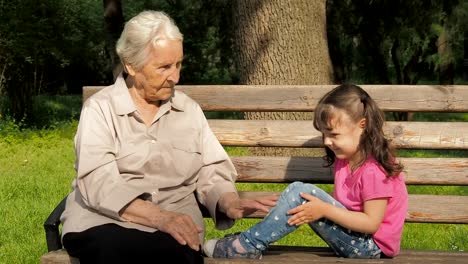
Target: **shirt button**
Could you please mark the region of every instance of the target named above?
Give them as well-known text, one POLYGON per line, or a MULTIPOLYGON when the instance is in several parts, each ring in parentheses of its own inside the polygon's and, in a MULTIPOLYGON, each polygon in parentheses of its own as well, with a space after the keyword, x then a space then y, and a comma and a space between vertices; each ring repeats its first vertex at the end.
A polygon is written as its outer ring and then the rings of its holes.
POLYGON ((154 144, 156 143, 156 140, 152 139, 154 140, 151 140, 151 143, 154 144))

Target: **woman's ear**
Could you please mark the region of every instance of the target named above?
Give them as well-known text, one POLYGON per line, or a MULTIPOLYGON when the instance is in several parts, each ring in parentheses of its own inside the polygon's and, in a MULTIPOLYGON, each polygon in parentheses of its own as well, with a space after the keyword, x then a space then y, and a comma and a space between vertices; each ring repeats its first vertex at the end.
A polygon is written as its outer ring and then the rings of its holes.
POLYGON ((131 76, 135 76, 136 72, 134 68, 129 64, 125 64, 124 67, 126 72, 131 76))
POLYGON ((367 124, 366 118, 362 118, 359 122, 359 127, 363 129, 366 127, 366 122, 367 124))

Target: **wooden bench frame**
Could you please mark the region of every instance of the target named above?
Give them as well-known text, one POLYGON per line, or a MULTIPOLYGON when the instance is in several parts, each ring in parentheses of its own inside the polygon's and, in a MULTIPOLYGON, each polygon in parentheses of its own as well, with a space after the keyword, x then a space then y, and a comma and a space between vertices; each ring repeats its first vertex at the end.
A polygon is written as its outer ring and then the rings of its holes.
MULTIPOLYGON (((231 85, 185 86, 176 86, 199 103, 204 111, 262 111, 311 112, 321 97, 336 85, 306 86, 264 86, 231 85)), ((210 119, 209 124, 221 143, 225 146, 261 147, 322 148, 321 133, 314 129, 311 121, 262 120, 218 120, 210 119)), ((361 85, 377 102, 383 111, 426 112, 468 112, 468 86, 460 85, 451 86, 425 85, 361 85)), ((238 182, 274 182, 281 183, 297 181, 316 183, 333 183, 333 177, 331 168, 322 168, 322 157, 231 157, 239 173, 238 182)), ((468 122, 408 122, 387 122, 385 129, 386 134, 399 149, 449 149, 468 150, 468 122)), ((400 158, 406 168, 406 176, 405 180, 408 185, 468 185, 468 158, 439 158, 400 158)), ((410 194, 406 222, 468 224, 468 196, 461 195, 421 195, 410 194)), ((273 246, 260 263, 278 263, 283 261, 324 263, 349 262, 354 261, 335 258, 326 248, 273 246)), ((371 263, 392 261, 396 263, 433 262, 465 263, 468 258, 467 252, 404 250, 398 257, 388 260, 360 260, 359 263, 371 263)), ((40 259, 42 263, 72 263, 77 260, 68 257, 60 242, 59 229, 59 218, 64 208, 64 199, 46 221, 45 226, 49 252, 40 259)), ((83 100, 103 88, 103 86, 83 88, 83 100)), ((250 262, 245 260, 230 260, 206 259, 206 263, 237 263, 250 262)), ((240 192, 242 196, 260 195, 253 192, 240 192)), ((248 217, 262 217, 263 214, 257 212, 248 217)))

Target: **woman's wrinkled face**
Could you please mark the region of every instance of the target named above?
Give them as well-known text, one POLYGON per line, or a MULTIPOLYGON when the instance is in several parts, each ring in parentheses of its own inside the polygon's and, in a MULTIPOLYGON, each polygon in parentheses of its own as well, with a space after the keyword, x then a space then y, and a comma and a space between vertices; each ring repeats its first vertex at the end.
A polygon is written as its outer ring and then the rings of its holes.
POLYGON ((175 86, 179 80, 181 67, 183 56, 182 40, 159 40, 150 53, 152 55, 142 69, 138 70, 129 70, 129 74, 134 77, 134 85, 145 100, 149 102, 154 102, 167 100, 173 95, 175 86))
POLYGON ((324 144, 326 146, 332 150, 338 159, 344 159, 348 160, 352 163, 360 158, 358 150, 361 136, 365 126, 365 120, 364 118, 357 122, 353 121, 347 113, 342 110, 337 109, 336 112, 331 119, 329 123, 329 129, 322 131, 324 144))

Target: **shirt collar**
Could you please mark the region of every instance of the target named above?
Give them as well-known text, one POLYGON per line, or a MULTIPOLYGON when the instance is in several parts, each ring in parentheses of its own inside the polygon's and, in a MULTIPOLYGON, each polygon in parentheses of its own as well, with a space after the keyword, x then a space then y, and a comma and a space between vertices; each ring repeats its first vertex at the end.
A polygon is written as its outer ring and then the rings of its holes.
POLYGON ((177 109, 175 110, 184 111, 185 109, 185 102, 184 98, 177 94, 181 92, 175 91, 174 90, 174 95, 168 100, 164 101, 167 102, 169 102, 171 107, 177 109))
MULTIPOLYGON (((128 88, 122 73, 117 77, 117 78, 114 84, 112 100, 113 105, 118 115, 125 115, 133 112, 137 110, 137 109, 128 91, 128 88)), ((164 113, 168 111, 172 108, 180 111, 184 111, 185 101, 181 96, 177 96, 177 92, 175 91, 173 96, 167 100, 161 102, 160 112, 164 113)))
POLYGON ((113 106, 116 111, 116 114, 121 115, 125 115, 133 112, 137 110, 135 105, 131 97, 126 84, 122 72, 117 78, 114 84, 114 85, 111 98, 113 106))

